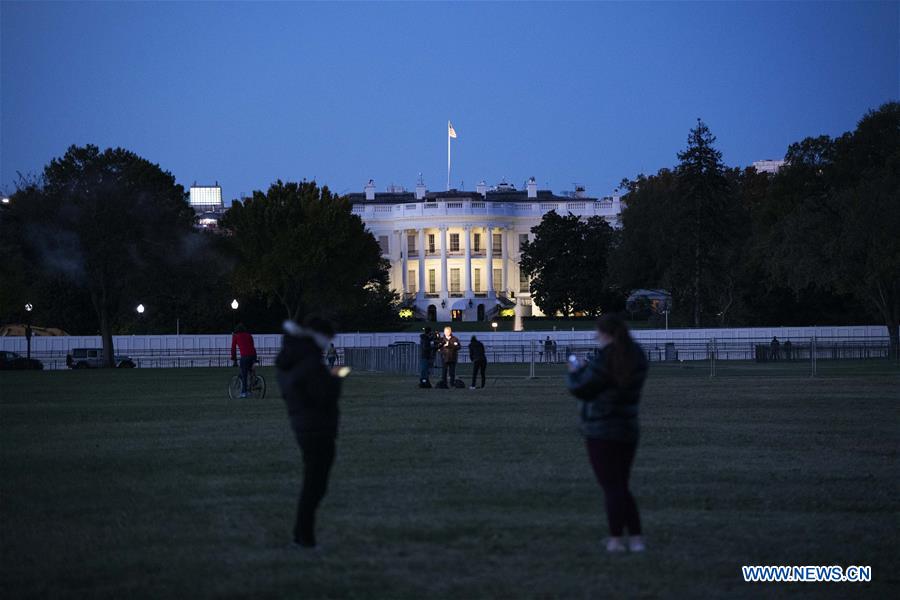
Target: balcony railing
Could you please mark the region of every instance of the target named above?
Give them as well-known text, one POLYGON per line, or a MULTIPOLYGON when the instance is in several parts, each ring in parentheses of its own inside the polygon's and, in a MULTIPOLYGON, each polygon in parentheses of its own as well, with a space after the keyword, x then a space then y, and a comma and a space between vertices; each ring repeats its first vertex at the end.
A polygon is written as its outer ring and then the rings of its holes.
POLYGON ((375 220, 408 217, 444 215, 483 215, 533 217, 539 217, 551 210, 571 212, 579 216, 594 216, 615 217, 621 208, 618 198, 605 197, 596 201, 583 199, 569 201, 547 202, 532 201, 526 202, 493 202, 482 200, 456 200, 433 202, 406 203, 382 205, 358 203, 353 205, 352 213, 375 220))

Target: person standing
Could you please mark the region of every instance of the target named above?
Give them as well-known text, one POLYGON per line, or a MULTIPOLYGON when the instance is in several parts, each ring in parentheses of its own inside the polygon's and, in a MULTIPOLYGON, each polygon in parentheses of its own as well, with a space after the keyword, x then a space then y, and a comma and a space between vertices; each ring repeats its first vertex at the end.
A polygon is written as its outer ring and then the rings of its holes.
POLYGON ((543 359, 547 362, 551 362, 552 341, 549 335, 544 342, 544 352, 543 359))
POLYGON ((338 356, 337 351, 333 343, 330 343, 328 349, 326 353, 326 360, 328 364, 329 369, 333 369, 338 356))
POLYGON ((487 361, 484 345, 473 335, 468 348, 470 358, 473 364, 472 383, 469 389, 475 389, 476 378, 480 371, 481 379, 481 388, 485 388, 485 373, 487 361))
POLYGON ((430 372, 434 359, 434 336, 430 327, 426 327, 420 337, 419 381, 421 386, 430 387, 430 372))
POLYGON ((301 326, 292 321, 285 321, 282 347, 276 359, 277 378, 286 406, 291 426, 302 455, 304 472, 293 535, 294 544, 306 548, 315 548, 317 544, 315 533, 315 513, 326 492, 330 472, 335 456, 335 441, 337 436, 339 416, 338 401, 341 389, 341 379, 334 370, 328 370, 323 361, 323 354, 335 333, 329 321, 311 316, 301 326))
POLYGON ((628 549, 635 553, 645 550, 637 504, 629 488, 629 478, 639 439, 638 407, 641 391, 647 375, 648 364, 642 349, 634 342, 623 319, 613 313, 601 317, 597 323, 597 338, 601 349, 587 362, 570 361, 567 381, 568 389, 579 401, 581 430, 585 440, 589 459, 597 480, 604 492, 606 511, 610 535, 605 546, 608 552, 620 552, 626 549, 623 537, 626 528, 628 533, 628 549))
POLYGON ((247 332, 243 324, 238 324, 235 328, 232 338, 231 345, 231 360, 237 367, 237 349, 241 355, 239 365, 240 369, 241 391, 240 397, 245 399, 248 395, 248 380, 249 372, 257 360, 257 355, 252 335, 247 332))
POLYGON ((450 326, 444 327, 444 337, 441 343, 440 353, 442 360, 442 380, 445 386, 453 387, 456 380, 456 368, 458 361, 458 356, 461 345, 458 338, 453 334, 450 326), (448 371, 450 379, 448 384, 448 371))
POLYGON ((780 358, 780 343, 777 337, 773 337, 773 338, 770 344, 770 353, 772 361, 778 361, 780 358))

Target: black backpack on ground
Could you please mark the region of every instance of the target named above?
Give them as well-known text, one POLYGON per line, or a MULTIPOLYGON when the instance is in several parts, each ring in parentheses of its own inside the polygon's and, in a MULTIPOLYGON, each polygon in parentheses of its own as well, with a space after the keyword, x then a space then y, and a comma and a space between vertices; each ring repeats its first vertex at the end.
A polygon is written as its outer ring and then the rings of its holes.
POLYGON ((422 389, 428 389, 432 388, 432 385, 428 379, 427 378, 419 381, 418 387, 422 389))

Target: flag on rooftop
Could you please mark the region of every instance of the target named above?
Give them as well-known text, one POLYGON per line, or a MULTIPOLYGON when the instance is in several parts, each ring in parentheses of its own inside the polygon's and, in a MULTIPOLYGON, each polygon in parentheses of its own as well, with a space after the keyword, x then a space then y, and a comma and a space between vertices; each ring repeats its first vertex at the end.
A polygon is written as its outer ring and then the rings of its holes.
POLYGON ((457 138, 457 135, 451 123, 451 122, 448 121, 448 134, 450 138, 457 138))

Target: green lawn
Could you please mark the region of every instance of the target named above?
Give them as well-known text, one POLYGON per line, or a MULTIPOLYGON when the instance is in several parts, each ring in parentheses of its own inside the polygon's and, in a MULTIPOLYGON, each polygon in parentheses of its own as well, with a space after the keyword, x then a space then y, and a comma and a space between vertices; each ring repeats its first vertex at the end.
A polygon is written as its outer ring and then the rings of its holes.
POLYGON ((277 393, 262 401, 231 402, 224 393, 228 369, 0 373, 0 561, 1 597, 326 597, 581 598, 818 596, 900 598, 900 379, 895 368, 865 372, 865 365, 817 379, 794 375, 706 377, 703 366, 654 366, 642 405, 643 438, 632 480, 650 545, 647 554, 607 556, 599 550, 605 527, 600 490, 593 480, 575 424, 574 403, 562 389, 557 367, 541 366, 541 378, 495 377, 487 390, 417 390, 410 379, 355 373, 346 381, 338 456, 329 493, 320 512, 320 557, 288 547, 301 463, 277 393), (872 565, 872 584, 744 584, 739 568, 745 564, 872 565))

